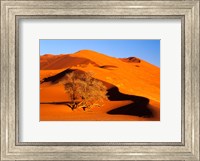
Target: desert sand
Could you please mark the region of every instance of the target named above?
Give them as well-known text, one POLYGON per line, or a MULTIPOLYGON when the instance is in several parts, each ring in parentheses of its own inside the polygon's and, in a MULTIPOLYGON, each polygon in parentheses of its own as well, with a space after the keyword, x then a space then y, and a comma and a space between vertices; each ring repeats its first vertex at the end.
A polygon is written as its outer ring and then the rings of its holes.
POLYGON ((72 54, 59 54, 61 55, 46 54, 40 57, 40 121, 117 121, 160 121, 160 68, 149 63, 141 59, 133 57, 125 58, 117 58, 108 56, 104 54, 89 50, 82 50, 72 54), (89 72, 93 73, 93 77, 103 82, 107 88, 109 100, 104 102, 103 106, 85 110, 81 109, 72 110, 64 103, 70 100, 65 91, 62 83, 61 83, 65 75, 72 71, 76 71, 89 72))

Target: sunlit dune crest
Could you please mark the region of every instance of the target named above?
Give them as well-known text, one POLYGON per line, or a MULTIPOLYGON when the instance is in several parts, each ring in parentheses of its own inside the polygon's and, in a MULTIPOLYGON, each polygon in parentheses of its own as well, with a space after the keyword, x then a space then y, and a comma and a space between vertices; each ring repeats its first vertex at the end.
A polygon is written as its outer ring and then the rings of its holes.
POLYGON ((69 54, 63 54, 59 55, 47 54, 40 56, 40 103, 41 101, 40 110, 40 120, 57 121, 73 120, 80 121, 91 121, 98 120, 102 121, 111 120, 118 120, 125 121, 129 120, 142 121, 160 121, 160 68, 145 61, 139 58, 134 57, 124 58, 116 58, 97 52, 89 50, 82 50, 77 52, 69 54), (65 79, 65 75, 66 75, 73 71, 78 72, 90 72, 94 78, 103 82, 107 88, 108 92, 110 96, 108 102, 107 100, 101 108, 93 108, 89 110, 78 109, 73 111, 64 103, 69 100, 69 99, 61 82, 65 79))

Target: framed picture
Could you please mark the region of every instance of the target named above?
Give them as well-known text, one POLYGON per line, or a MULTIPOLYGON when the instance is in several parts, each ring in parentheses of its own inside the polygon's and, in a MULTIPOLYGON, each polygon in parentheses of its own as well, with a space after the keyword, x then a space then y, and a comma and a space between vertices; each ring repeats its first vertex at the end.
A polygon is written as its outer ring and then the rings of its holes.
POLYGON ((186 160, 199 161, 199 42, 199 0, 192 1, 188 0, 184 1, 103 1, 99 0, 93 1, 50 1, 46 0, 24 1, 17 0, 13 1, 5 0, 1 2, 1 160, 186 160))
POLYGON ((42 39, 40 42, 40 121, 111 121, 124 121, 129 120, 136 121, 140 121, 144 120, 149 121, 160 121, 160 70, 159 66, 160 58, 160 40, 123 40, 125 39, 118 40, 114 39, 110 40, 106 39, 78 39, 61 39, 42 39), (148 60, 155 64, 152 64, 131 55, 137 55, 148 59, 148 52, 154 53, 148 60), (59 54, 63 51, 70 54, 59 54), (53 53, 55 50, 55 54, 45 54, 48 53, 53 53), (101 50, 104 54, 100 53, 101 50))

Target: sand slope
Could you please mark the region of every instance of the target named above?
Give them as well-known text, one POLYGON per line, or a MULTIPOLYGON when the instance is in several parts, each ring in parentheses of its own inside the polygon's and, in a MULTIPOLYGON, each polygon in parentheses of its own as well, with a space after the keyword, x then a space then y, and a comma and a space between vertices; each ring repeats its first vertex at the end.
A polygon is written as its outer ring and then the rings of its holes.
MULTIPOLYGON (((52 55, 48 54, 40 57, 40 70, 41 91, 40 96, 41 102, 63 102, 68 99, 63 86, 60 82, 66 73, 66 70, 79 70, 85 72, 89 72, 93 73, 93 77, 107 83, 111 86, 117 88, 118 92, 117 93, 121 93, 120 98, 124 98, 124 100, 117 99, 106 102, 103 107, 86 111, 80 110, 73 111, 64 105, 41 104, 41 109, 40 114, 41 120, 160 120, 160 69, 157 67, 141 59, 129 58, 121 59, 108 56, 104 54, 88 50, 81 50, 81 51, 71 54, 52 55), (137 97, 140 98, 144 98, 149 100, 148 105, 140 105, 136 104, 138 107, 132 104, 137 97), (131 110, 133 111, 131 115, 127 115, 121 109, 131 110), (147 111, 151 112, 152 116, 147 112, 147 111)), ((109 90, 112 87, 108 87, 109 90)), ((116 93, 115 91, 111 93, 116 93)))

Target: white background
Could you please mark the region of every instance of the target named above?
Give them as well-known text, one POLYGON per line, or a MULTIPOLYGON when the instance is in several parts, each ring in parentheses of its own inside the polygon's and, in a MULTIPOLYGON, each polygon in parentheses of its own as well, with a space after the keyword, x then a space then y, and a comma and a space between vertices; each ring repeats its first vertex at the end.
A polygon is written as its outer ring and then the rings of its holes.
POLYGON ((85 20, 81 19, 67 20, 61 20, 25 19, 20 21, 19 27, 20 31, 20 89, 20 131, 20 141, 23 142, 180 142, 181 140, 181 20, 149 20, 145 19, 141 20, 120 19, 116 20, 85 20), (160 65, 161 71, 161 121, 147 121, 143 122, 133 121, 62 121, 45 121, 40 122, 39 118, 39 39, 161 39, 161 61, 160 65))

